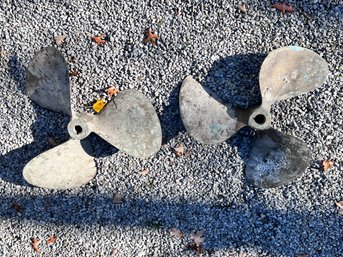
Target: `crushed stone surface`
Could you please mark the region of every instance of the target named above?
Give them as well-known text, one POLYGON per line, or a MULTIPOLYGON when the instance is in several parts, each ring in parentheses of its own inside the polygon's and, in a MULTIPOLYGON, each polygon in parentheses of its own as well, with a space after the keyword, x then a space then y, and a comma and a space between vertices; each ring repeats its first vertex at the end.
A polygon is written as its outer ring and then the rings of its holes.
POLYGON ((40 238, 41 256, 118 256, 122 257, 165 256, 197 256, 195 252, 187 249, 192 231, 204 230, 203 256, 298 256, 302 254, 313 257, 343 256, 343 217, 338 215, 336 202, 343 201, 343 120, 342 51, 343 1, 289 1, 297 11, 283 15, 271 6, 271 1, 247 1, 249 8, 245 15, 236 11, 239 1, 195 0, 132 1, 78 0, 1 0, 0 5, 0 256, 37 256, 31 246, 31 238, 40 238), (247 184, 244 177, 244 162, 247 158, 253 134, 252 129, 244 128, 226 142, 213 146, 202 145, 189 136, 182 125, 178 105, 178 94, 183 78, 192 74, 202 85, 218 94, 223 101, 245 108, 259 103, 258 75, 261 63, 269 52, 286 45, 296 45, 314 50, 329 63, 330 74, 325 84, 312 92, 274 104, 272 108, 272 122, 275 129, 299 137, 307 143, 313 153, 312 162, 301 178, 286 186, 267 190, 254 188, 247 184), (144 160, 131 157, 117 150, 95 135, 90 136, 96 155, 97 176, 88 184, 78 189, 59 191, 31 187, 22 177, 22 169, 29 160, 51 147, 51 138, 60 143, 68 140, 67 126, 69 117, 39 107, 25 95, 25 71, 36 52, 46 46, 55 46, 62 52, 70 67, 79 71, 79 75, 71 78, 71 104, 75 112, 91 112, 90 106, 95 100, 106 96, 105 89, 115 84, 120 90, 135 89, 145 94, 153 104, 160 118, 163 134, 163 144, 160 151, 150 159, 144 160), (146 28, 152 28, 160 38, 156 47, 143 44, 146 28), (90 36, 108 33, 111 40, 102 47, 92 42, 90 36), (334 167, 324 174, 320 163, 325 159, 336 160, 334 167), (191 156, 176 157, 173 148, 181 143, 191 156), (174 227, 184 233, 183 240, 169 234, 174 227), (66 35, 63 45, 56 46, 54 36, 66 35), (44 241, 55 233, 57 242, 47 246, 44 241), (119 192, 123 197, 121 203, 114 203, 113 198, 119 192), (15 202, 23 209, 18 212, 12 207, 15 202), (145 177, 140 174, 145 168, 151 170, 145 177))

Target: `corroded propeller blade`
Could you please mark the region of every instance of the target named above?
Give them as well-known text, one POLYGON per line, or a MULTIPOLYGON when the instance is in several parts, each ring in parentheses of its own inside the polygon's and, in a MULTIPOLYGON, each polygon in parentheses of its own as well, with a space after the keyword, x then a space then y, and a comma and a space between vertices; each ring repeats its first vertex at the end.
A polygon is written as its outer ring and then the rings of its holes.
POLYGON ((39 155, 26 164, 23 171, 24 179, 29 183, 35 186, 52 189, 67 189, 79 187, 89 182, 96 174, 96 167, 93 158, 90 154, 92 153, 92 148, 87 141, 72 140, 72 139, 47 151, 39 155))
POLYGON ((311 50, 296 46, 286 46, 278 49, 270 53, 263 62, 259 76, 260 88, 264 106, 269 106, 276 101, 284 100, 313 90, 322 85, 325 81, 329 73, 328 65, 324 59, 311 50))
POLYGON ((205 144, 217 144, 225 141, 241 128, 245 126, 248 122, 244 118, 246 115, 237 109, 232 107, 229 105, 224 105, 215 99, 195 80, 189 75, 183 82, 180 90, 179 101, 179 105, 182 121, 188 133, 189 133, 198 141, 205 144))
POLYGON ((154 108, 145 95, 135 90, 124 90, 109 102, 98 115, 82 115, 77 118, 73 117, 72 121, 68 125, 69 134, 76 139, 80 139, 86 137, 90 132, 94 132, 114 146, 132 156, 142 158, 146 158, 152 156, 159 150, 162 139, 162 134, 159 120, 154 108))
POLYGON ((26 81, 26 87, 27 95, 35 102, 42 107, 58 112, 60 112, 71 115, 70 98, 70 88, 69 83, 68 68, 63 56, 55 47, 45 47, 40 52, 35 55, 27 70, 26 81))
POLYGON ((301 176, 308 166, 311 159, 311 152, 307 145, 301 140, 293 136, 285 134, 273 129, 256 131, 256 136, 252 144, 249 157, 247 162, 245 171, 247 182, 248 182, 257 187, 264 188, 271 188, 287 184, 301 176))

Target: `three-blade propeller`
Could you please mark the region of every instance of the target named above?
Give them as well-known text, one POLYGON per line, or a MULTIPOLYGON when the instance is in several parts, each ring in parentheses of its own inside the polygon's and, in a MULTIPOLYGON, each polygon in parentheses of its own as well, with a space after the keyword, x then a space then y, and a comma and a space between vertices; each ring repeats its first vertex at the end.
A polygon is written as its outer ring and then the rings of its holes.
POLYGON ((249 126, 257 130, 246 165, 246 180, 257 187, 268 188, 275 187, 289 183, 300 176, 306 169, 311 159, 311 153, 305 142, 293 136, 284 134, 272 128, 270 110, 273 102, 284 100, 314 90, 325 82, 329 72, 327 62, 313 51, 295 46, 289 46, 280 48, 270 53, 262 64, 259 77, 260 90, 262 97, 262 102, 260 106, 248 109, 241 109, 220 102, 211 96, 199 83, 189 76, 185 79, 180 90, 179 101, 181 117, 187 131, 198 141, 205 144, 217 144, 225 141, 237 132, 242 127, 249 126))
POLYGON ((40 106, 56 112, 60 112, 72 116, 68 128, 70 140, 39 155, 26 164, 23 171, 23 176, 30 184, 41 187, 53 189, 66 189, 78 187, 87 183, 96 175, 96 169, 92 154, 92 146, 85 139, 92 131, 120 150, 134 157, 147 158, 155 154, 160 148, 162 137, 160 122, 152 105, 142 93, 134 90, 124 90, 107 104, 98 115, 85 114, 74 114, 71 110, 68 68, 62 54, 56 49, 52 47, 42 49, 31 62, 27 71, 26 84, 26 90, 29 97, 40 106))

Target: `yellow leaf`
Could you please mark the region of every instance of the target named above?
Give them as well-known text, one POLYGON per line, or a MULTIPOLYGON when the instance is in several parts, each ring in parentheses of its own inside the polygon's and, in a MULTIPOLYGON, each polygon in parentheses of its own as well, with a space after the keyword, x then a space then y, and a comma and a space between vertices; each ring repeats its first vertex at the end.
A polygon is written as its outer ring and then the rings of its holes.
POLYGON ((95 103, 94 103, 92 107, 93 107, 93 110, 97 113, 98 113, 103 109, 106 104, 106 102, 102 99, 97 100, 95 103))

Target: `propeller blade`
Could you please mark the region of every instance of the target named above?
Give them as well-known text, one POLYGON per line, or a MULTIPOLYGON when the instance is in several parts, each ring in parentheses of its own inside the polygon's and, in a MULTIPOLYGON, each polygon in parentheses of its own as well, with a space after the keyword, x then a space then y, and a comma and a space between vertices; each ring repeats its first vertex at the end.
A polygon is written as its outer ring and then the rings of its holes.
POLYGON ((191 135, 198 141, 204 144, 217 144, 225 141, 241 128, 246 126, 248 116, 245 111, 234 108, 228 105, 226 106, 215 99, 195 80, 190 76, 185 78, 181 87, 179 98, 179 106, 182 120, 187 132, 191 135))
POLYGON ((146 96, 139 92, 134 90, 126 90, 123 91, 109 102, 98 115, 95 115, 93 119, 87 124, 90 128, 90 130, 94 132, 114 146, 132 156, 142 158, 147 158, 159 151, 162 140, 162 134, 159 120, 154 108, 146 96))
POLYGON ((311 152, 307 145, 300 139, 290 135, 285 134, 273 129, 256 131, 256 136, 252 144, 249 157, 246 163, 246 170, 245 170, 247 182, 257 187, 264 188, 272 188, 287 184, 300 177, 309 165, 311 158, 311 152))
POLYGON ((91 146, 88 141, 84 140, 85 141, 73 140, 72 139, 45 152, 32 159, 31 161, 27 163, 23 170, 24 179, 29 183, 35 186, 51 189, 67 189, 79 187, 89 182, 96 174, 96 168, 92 156, 90 155, 93 151, 91 146))
POLYGON ((329 73, 328 64, 323 58, 311 50, 296 46, 286 46, 278 49, 272 52, 267 56, 262 65, 259 77, 260 88, 263 101, 263 106, 269 106, 276 101, 283 100, 311 91, 322 85, 325 81, 329 73))
POLYGON ((29 98, 42 107, 52 110, 56 112, 60 112, 71 115, 70 96, 70 91, 68 69, 67 64, 62 54, 54 47, 47 47, 42 49, 39 53, 37 53, 29 65, 26 76, 26 91, 29 98))

